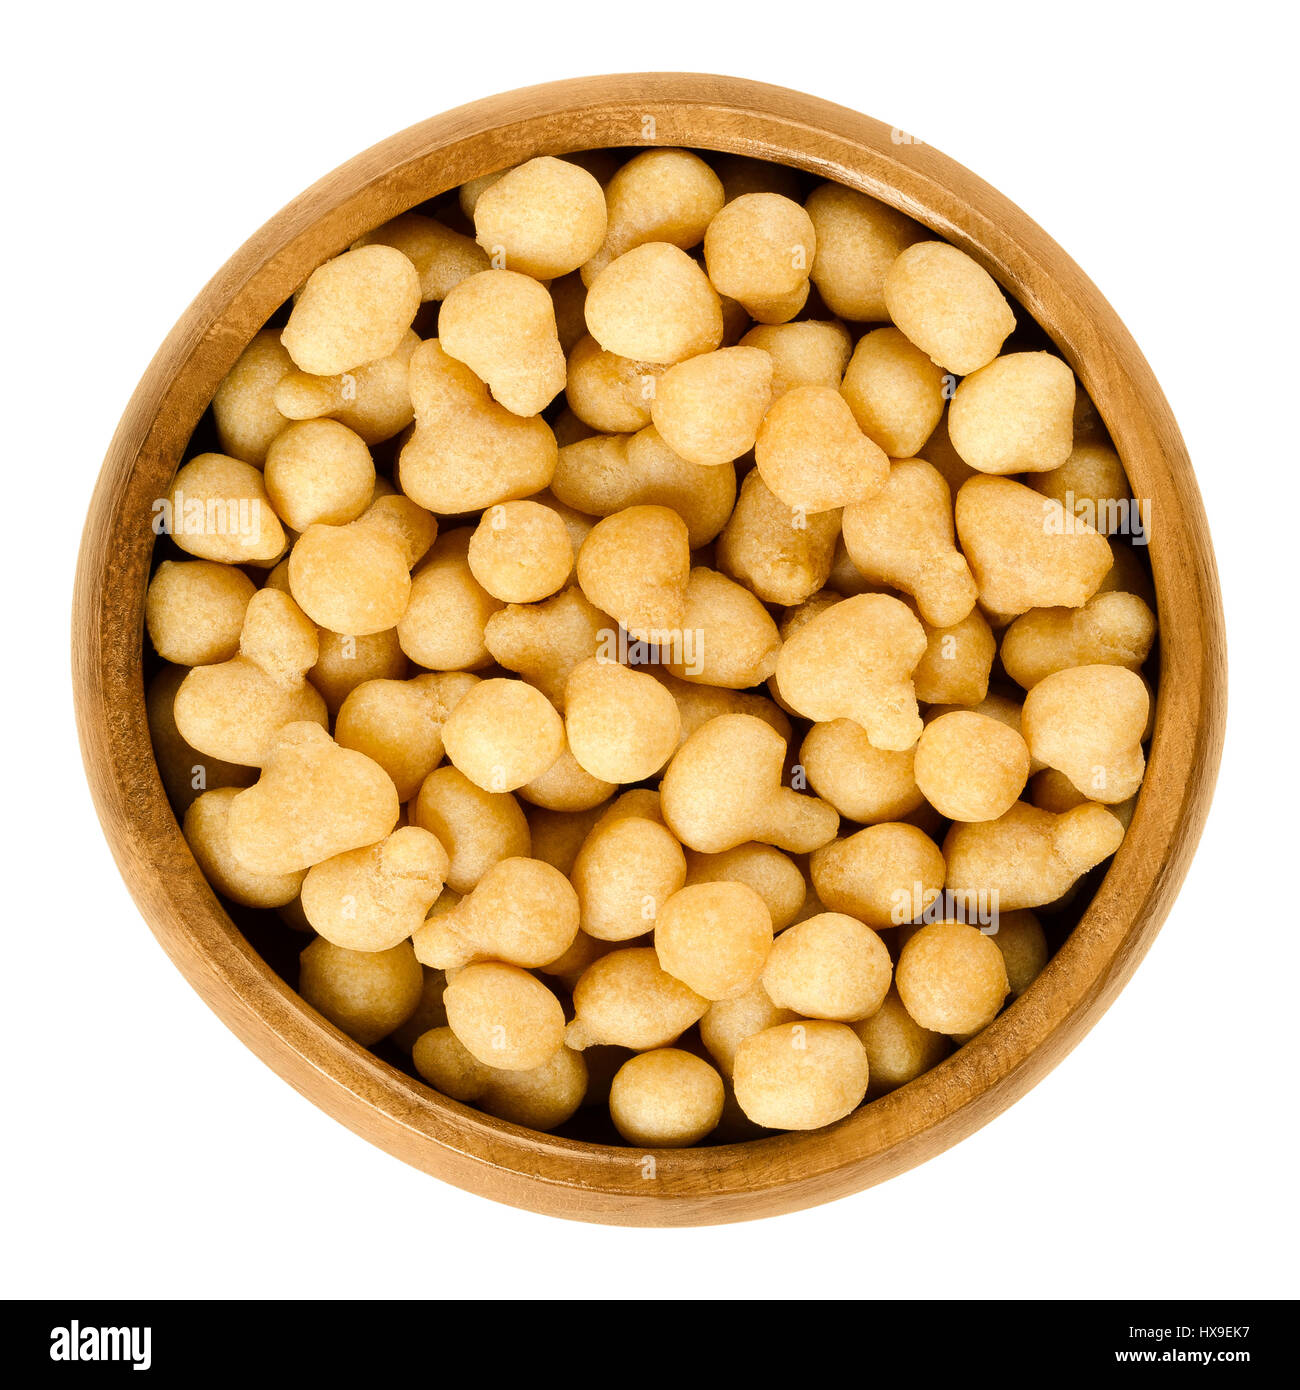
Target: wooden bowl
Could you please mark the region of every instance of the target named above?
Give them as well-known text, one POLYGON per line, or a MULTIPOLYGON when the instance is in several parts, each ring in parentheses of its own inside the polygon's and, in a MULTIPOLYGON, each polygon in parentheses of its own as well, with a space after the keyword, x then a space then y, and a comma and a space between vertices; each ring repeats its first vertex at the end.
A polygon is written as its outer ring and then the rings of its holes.
POLYGON ((947 1148, 1001 1112, 1058 1063, 1105 1011, 1148 949, 1182 882, 1207 812, 1219 760, 1225 711, 1225 653, 1220 596, 1203 507, 1182 439, 1153 373, 1110 306, 1063 251, 1018 208, 953 161, 867 117, 805 95, 737 79, 681 74, 639 74, 572 80, 512 92, 445 113, 386 140, 321 180, 258 231, 205 287, 161 347, 126 409, 103 466, 86 524, 77 575, 73 652, 78 721, 87 774, 105 831, 127 885, 167 953, 220 1018, 294 1087, 365 1138, 435 1176, 500 1201, 557 1216, 626 1225, 690 1225, 742 1220, 807 1207, 882 1181, 947 1148), (539 154, 633 145, 687 146, 763 157, 842 182, 899 208, 979 259, 1051 336, 1100 410, 1139 497, 1151 499, 1154 519, 1150 550, 1160 615, 1158 703, 1146 777, 1130 831, 1082 918, 1036 982, 981 1035, 924 1076, 820 1132, 783 1134, 737 1146, 658 1152, 651 1177, 639 1151, 548 1136, 499 1121, 440 1096, 352 1042, 299 999, 250 946, 200 874, 162 789, 146 723, 142 672, 144 599, 152 552, 151 503, 163 494, 217 386, 255 333, 313 268, 367 230, 460 183, 539 154))

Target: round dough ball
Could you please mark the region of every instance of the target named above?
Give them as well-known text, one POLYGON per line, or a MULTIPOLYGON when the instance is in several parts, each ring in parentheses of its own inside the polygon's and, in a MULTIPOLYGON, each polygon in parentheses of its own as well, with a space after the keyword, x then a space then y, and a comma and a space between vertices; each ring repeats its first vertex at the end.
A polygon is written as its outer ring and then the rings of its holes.
POLYGON ((805 1017, 849 1022, 869 1017, 881 1006, 892 980, 892 961, 881 937, 861 922, 840 913, 828 912, 816 915, 787 929, 775 942, 762 975, 763 986, 773 1002, 805 1017))
POLYGON ((165 660, 181 666, 205 665, 229 660, 237 654, 246 610, 256 590, 251 580, 236 566, 206 560, 162 561, 150 582, 145 601, 145 624, 156 652, 165 660))
POLYGON ((980 932, 976 927, 961 922, 938 922, 924 925, 909 938, 900 955, 897 968, 897 990, 910 1016, 925 1029, 952 1035, 975 1034, 994 1020, 1010 988, 1004 959, 993 938, 980 932))
POLYGON ((835 1122, 852 1112, 865 1098, 868 1080, 867 1052, 853 1030, 845 1024, 813 1020, 781 1024, 745 1039, 737 1049, 733 1081, 737 1102, 750 1120, 768 1129, 813 1130, 835 1122))
POLYGON ((715 1128, 722 1116, 725 1090, 722 1079, 714 1068, 696 1055, 674 1048, 664 1048, 637 1055, 623 1064, 614 1077, 609 1096, 610 1114, 620 1134, 631 1144, 646 1147, 686 1147, 699 1141, 715 1128))
POLYGON ((381 952, 359 952, 337 946, 319 937, 300 953, 299 993, 313 1007, 362 1046, 371 1046, 403 1024, 419 1005, 423 990, 423 972, 409 940, 381 952))

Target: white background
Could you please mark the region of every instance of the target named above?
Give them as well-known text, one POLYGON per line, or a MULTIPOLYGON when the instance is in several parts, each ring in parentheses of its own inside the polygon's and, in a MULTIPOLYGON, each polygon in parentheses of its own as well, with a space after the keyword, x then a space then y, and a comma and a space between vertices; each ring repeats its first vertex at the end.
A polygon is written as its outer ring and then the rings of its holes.
POLYGON ((483 4, 24 5, 7 19, 4 361, 5 883, 0 1018, 4 1033, 3 1292, 17 1296, 908 1297, 1294 1296, 1297 931, 1292 891, 1296 697, 1294 489, 1295 113, 1283 6, 977 5, 483 4), (562 76, 654 68, 721 72, 784 84, 864 110, 941 148, 1010 196, 1067 248, 1126 320, 1168 393, 1198 469, 1222 572, 1233 672, 1227 750, 1211 820, 1174 913, 1133 981, 1080 1048, 1012 1110, 952 1151, 887 1185, 818 1210, 733 1228, 645 1231, 579 1226, 500 1207, 440 1184, 365 1144, 291 1091, 211 1015, 154 943, 116 874, 85 790, 71 712, 67 652, 72 572, 85 507, 114 423, 159 342, 213 269, 290 197, 357 151, 430 114, 494 92, 562 76))

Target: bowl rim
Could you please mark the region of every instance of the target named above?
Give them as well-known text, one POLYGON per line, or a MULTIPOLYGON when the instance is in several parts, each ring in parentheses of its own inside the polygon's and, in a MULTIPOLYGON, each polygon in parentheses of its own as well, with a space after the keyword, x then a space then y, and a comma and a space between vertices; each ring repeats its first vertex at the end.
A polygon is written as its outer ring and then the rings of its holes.
POLYGON ((952 160, 884 123, 812 96, 744 79, 689 73, 635 73, 556 81, 487 98, 433 117, 374 145, 313 185, 257 231, 205 286, 165 340, 132 396, 107 452, 90 506, 80 549, 73 613, 73 678, 78 727, 91 794, 119 868, 152 932, 200 995, 248 1046, 316 1105, 397 1157, 454 1184, 515 1206, 576 1219, 631 1225, 714 1224, 798 1210, 877 1183, 937 1154, 998 1115, 1061 1061, 1105 1011, 1151 945, 1183 880, 1209 807, 1221 750, 1226 706, 1226 661, 1221 600, 1204 509, 1182 438, 1152 371, 1110 305, 1061 248, 1015 205, 952 160), (1157 597, 1161 675, 1146 777, 1128 835, 1078 924, 1036 982, 985 1031, 930 1072, 826 1128, 713 1148, 645 1152, 543 1135, 482 1114, 436 1093, 355 1044, 296 996, 244 939, 197 868, 162 788, 147 727, 143 677, 143 605, 152 549, 151 503, 163 494, 215 389, 246 344, 312 269, 373 227, 465 181, 536 155, 628 146, 693 148, 773 159, 860 190, 896 207, 976 257, 1045 329, 1094 400, 1140 498, 1150 498, 1154 521, 1149 548, 1157 597))

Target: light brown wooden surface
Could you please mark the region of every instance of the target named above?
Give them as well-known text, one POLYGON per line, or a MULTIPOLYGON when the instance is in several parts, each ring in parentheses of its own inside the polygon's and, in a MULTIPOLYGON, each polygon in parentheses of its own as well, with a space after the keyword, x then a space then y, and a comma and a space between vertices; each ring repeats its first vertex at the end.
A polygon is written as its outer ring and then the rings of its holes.
POLYGON ((242 1039, 304 1095, 369 1140, 440 1178, 507 1203, 568 1218, 636 1225, 704 1224, 754 1218, 813 1205, 884 1180, 941 1151, 1006 1109, 1076 1045, 1132 974, 1170 910, 1204 822, 1218 766, 1227 696, 1221 601, 1203 508, 1182 439, 1152 372, 1112 309, 1061 249, 1008 200, 928 146, 904 143, 879 122, 811 97, 743 80, 684 74, 638 74, 569 81, 510 93, 433 117, 362 154, 309 189, 249 240, 203 290, 161 348, 127 407, 104 463, 83 536, 73 617, 73 666, 80 736, 91 790, 122 875, 159 941, 201 995, 242 1039), (1034 985, 980 1036, 925 1076, 821 1132, 778 1136, 738 1146, 659 1152, 649 1178, 640 1151, 580 1143, 526 1131, 443 1098, 358 1047, 309 1009, 261 960, 233 925, 191 857, 159 782, 146 725, 142 679, 143 603, 152 549, 151 515, 217 385, 255 332, 315 266, 345 248, 358 234, 459 183, 538 154, 640 144, 681 145, 771 158, 842 182, 895 205, 978 258, 1050 334, 1098 405, 1139 497, 1153 499, 1151 557, 1159 605, 1161 680, 1147 775, 1129 834, 1083 919, 1034 985))

